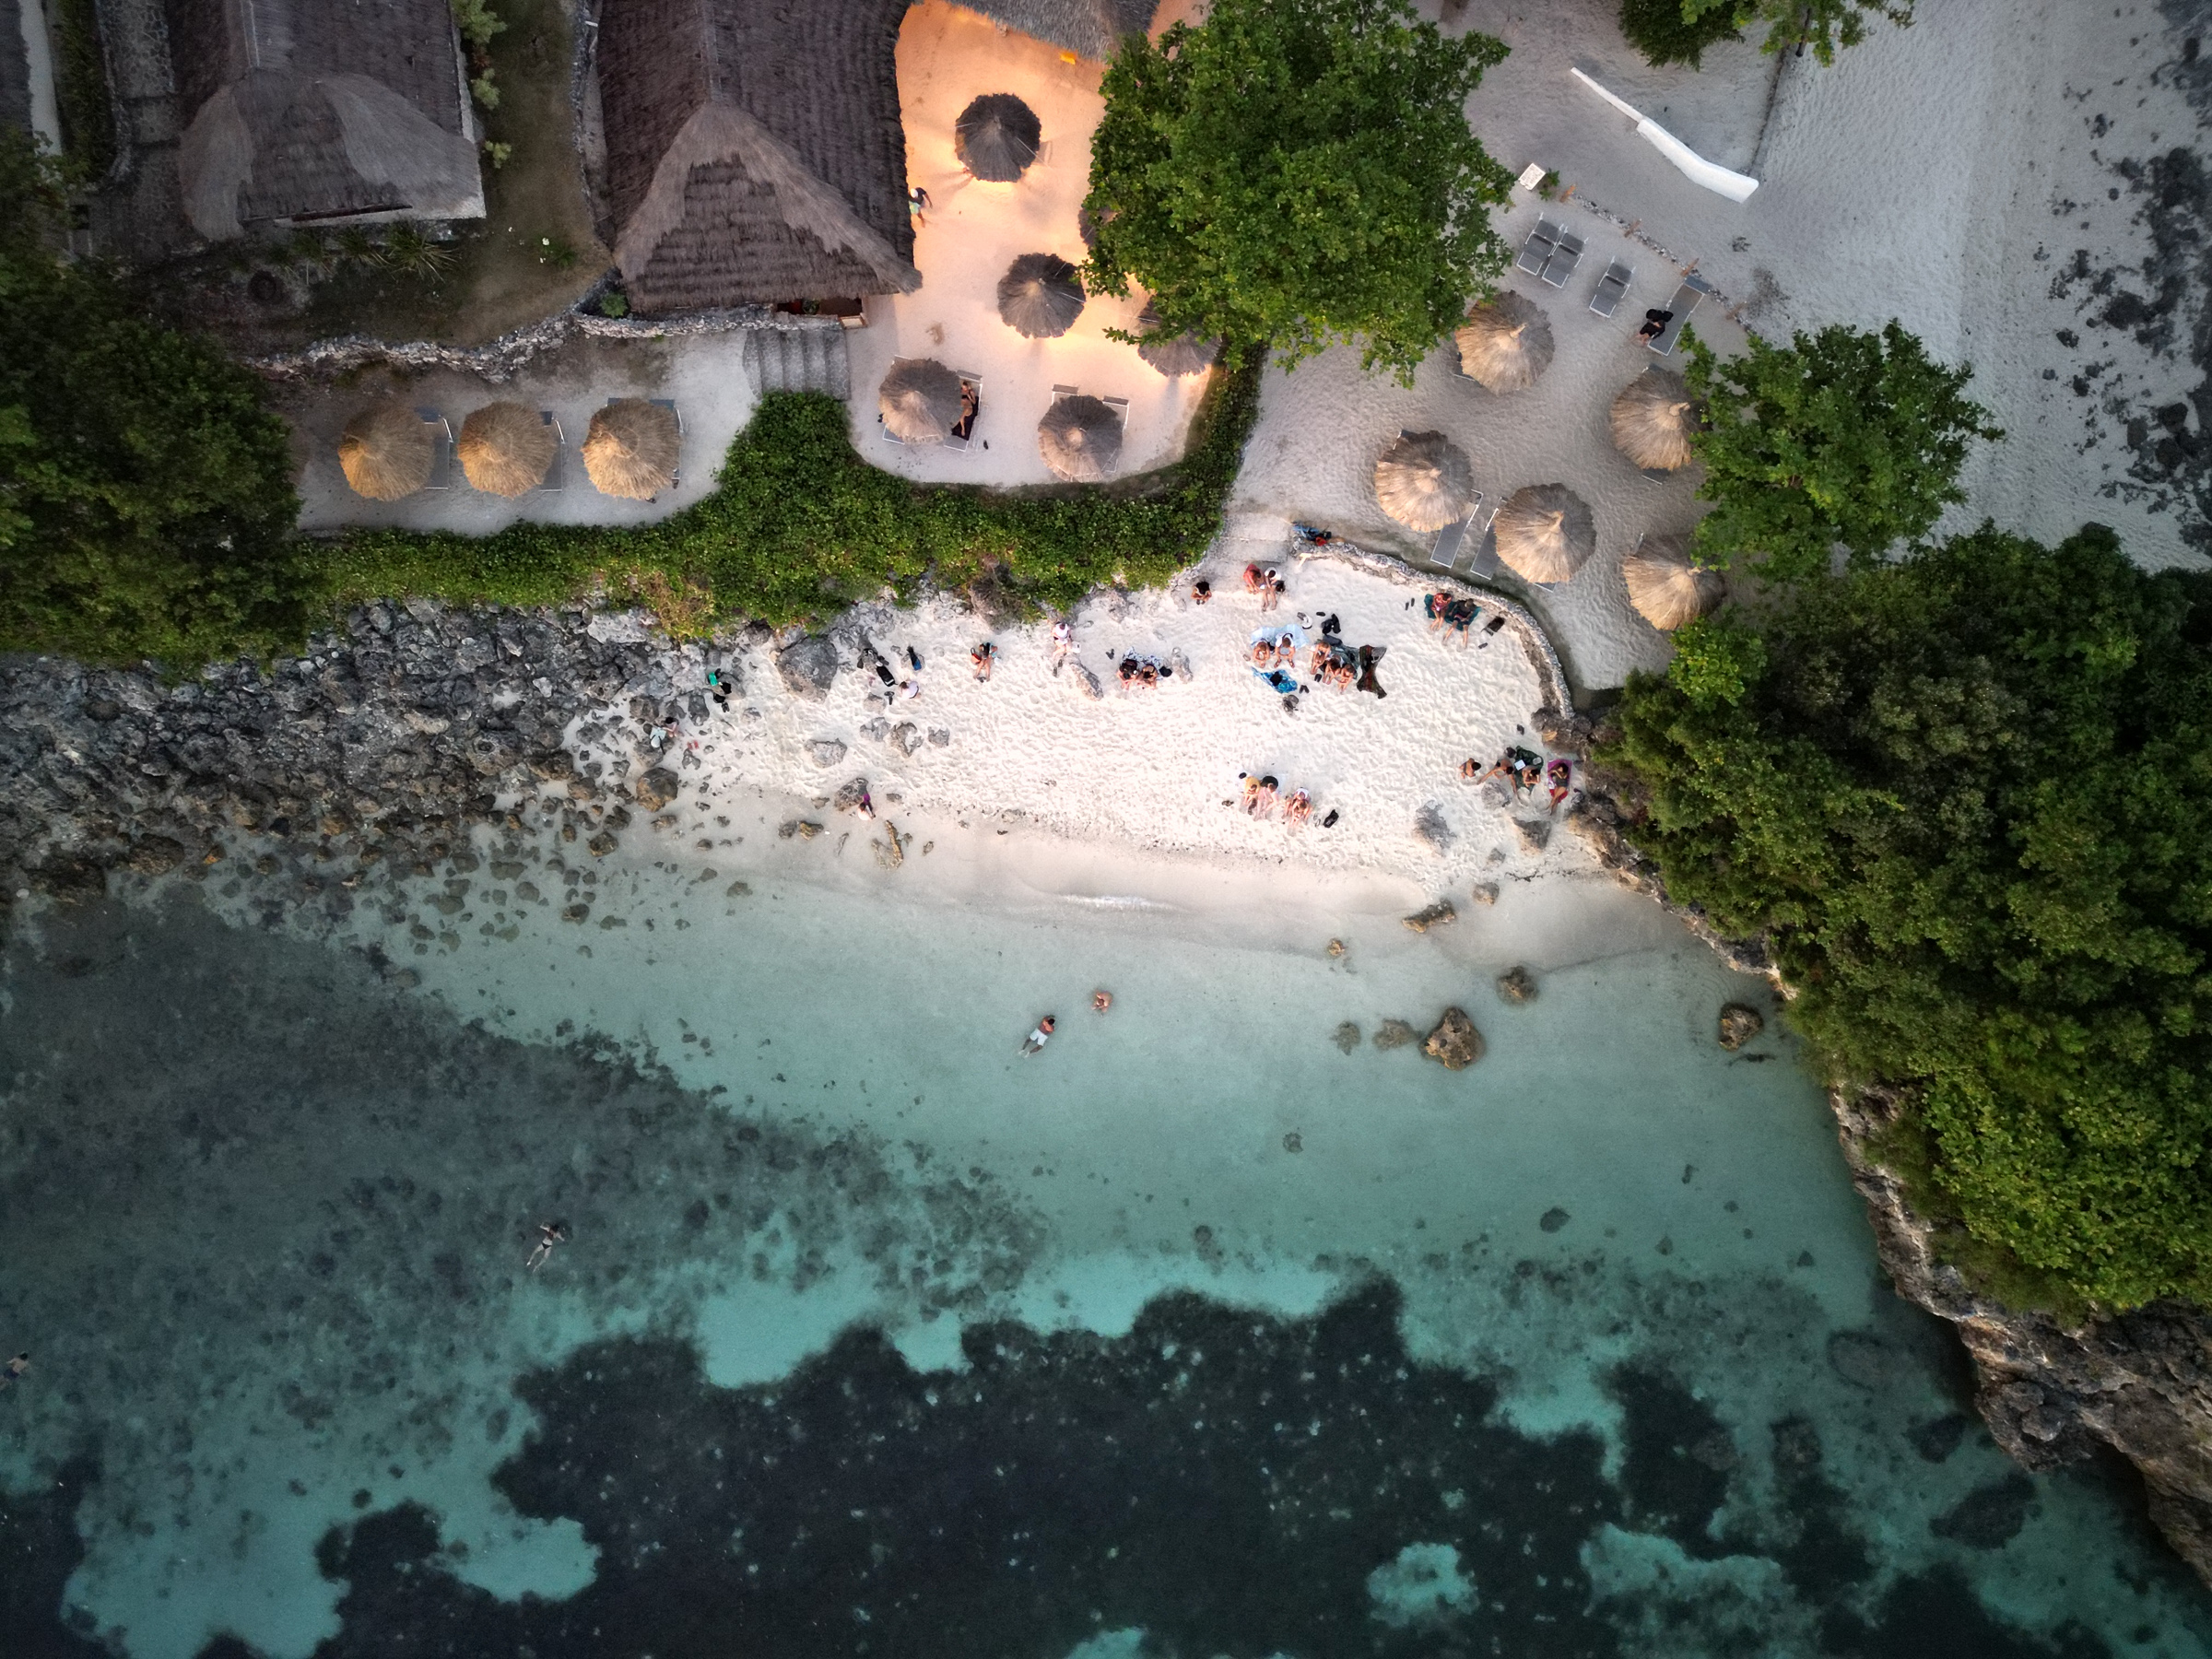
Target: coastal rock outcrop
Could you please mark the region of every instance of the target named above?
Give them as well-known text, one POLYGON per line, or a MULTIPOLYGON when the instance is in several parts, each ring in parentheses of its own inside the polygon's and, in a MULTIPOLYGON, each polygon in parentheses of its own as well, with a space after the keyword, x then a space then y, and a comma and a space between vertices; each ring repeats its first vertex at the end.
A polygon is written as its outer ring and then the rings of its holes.
POLYGON ((1731 1003, 1723 1006, 1718 1017, 1717 1040, 1723 1049, 1732 1052, 1738 1050, 1760 1034, 1764 1028, 1764 1018, 1754 1008, 1740 1003, 1731 1003))
POLYGON ((806 635, 779 650, 774 660, 782 683, 795 695, 815 701, 824 700, 841 665, 835 644, 828 635, 806 635))

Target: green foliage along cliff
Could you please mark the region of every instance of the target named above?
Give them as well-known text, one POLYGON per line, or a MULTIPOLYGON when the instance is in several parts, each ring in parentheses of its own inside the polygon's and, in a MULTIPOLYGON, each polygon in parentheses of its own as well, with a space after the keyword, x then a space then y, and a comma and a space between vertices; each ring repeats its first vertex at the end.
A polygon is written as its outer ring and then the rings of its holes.
POLYGON ((2100 526, 2053 550, 1986 529, 1901 560, 1785 589, 1756 621, 1735 610, 1692 626, 1668 675, 1632 679, 1603 758, 1630 774, 1643 816, 1630 838, 1657 856, 1674 899, 1703 906, 1723 929, 1766 932, 1796 997, 1791 1018, 1839 1079, 1907 1084, 1939 1184, 1971 1232, 2095 1300, 2124 1307, 2169 1293, 2212 1297, 2212 578, 2137 570, 2100 526))
POLYGON ((1158 44, 1133 34, 1112 61, 1101 86, 1107 108, 1093 140, 1088 214, 1096 236, 1086 284, 1116 296, 1141 283, 1171 335, 1184 331, 1269 349, 1289 363, 1342 339, 1361 338, 1369 366, 1386 365, 1406 378, 1504 269, 1510 253, 1490 225, 1490 208, 1507 201, 1512 178, 1474 136, 1464 109, 1485 71, 1506 55, 1501 42, 1476 33, 1450 39, 1398 0, 1215 0, 1202 27, 1175 24, 1158 44))

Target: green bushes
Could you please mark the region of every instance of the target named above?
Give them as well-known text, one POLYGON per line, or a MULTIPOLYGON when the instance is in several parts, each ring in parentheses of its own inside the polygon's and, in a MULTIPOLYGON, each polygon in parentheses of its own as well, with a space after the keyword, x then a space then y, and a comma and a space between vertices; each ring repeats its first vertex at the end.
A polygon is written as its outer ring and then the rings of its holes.
POLYGON ((1958 1255, 1984 1282, 2052 1304, 2038 1283, 2118 1307, 2169 1294, 2212 1297, 2212 577, 2140 571, 2100 526, 2053 550, 1987 529, 1889 564, 1801 582, 1751 612, 1726 612, 1692 627, 1668 676, 1633 678, 1602 757, 1633 780, 1633 841, 1655 855, 1675 900, 1702 906, 1724 929, 1766 933, 1795 996, 1790 1016, 1836 1079, 1900 1084, 1912 1101, 1898 1142, 1974 1245, 1958 1255))
POLYGON ((1741 39, 1741 32, 1732 7, 1723 6, 1705 11, 1693 21, 1685 18, 1683 0, 1622 0, 1619 24, 1628 40, 1654 67, 1678 62, 1698 69, 1703 50, 1722 41, 1741 39))
POLYGON ((1257 406, 1257 369, 1218 376, 1200 412, 1186 457, 1163 472, 1096 488, 994 493, 966 486, 918 486, 865 464, 853 450, 845 405, 814 394, 770 394, 730 448, 712 494, 661 524, 624 530, 521 524, 485 538, 383 532, 352 534, 333 548, 333 578, 340 599, 420 593, 461 603, 549 604, 573 596, 596 578, 645 595, 684 595, 679 621, 700 626, 739 613, 781 624, 822 615, 888 588, 905 596, 926 576, 943 586, 982 585, 1000 603, 1019 609, 1069 606, 1100 582, 1158 583, 1201 554, 1213 538, 1257 406))

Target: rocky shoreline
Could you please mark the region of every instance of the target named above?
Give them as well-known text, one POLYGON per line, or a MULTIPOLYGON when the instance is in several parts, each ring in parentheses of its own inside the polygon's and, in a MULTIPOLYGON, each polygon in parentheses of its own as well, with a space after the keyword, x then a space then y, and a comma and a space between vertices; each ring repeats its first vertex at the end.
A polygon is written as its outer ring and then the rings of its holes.
MULTIPOLYGON (((1866 1204, 1879 1260, 1899 1295, 1952 1325, 1975 1365, 1977 1407, 2001 1448, 2030 1471, 2088 1462, 2107 1447, 2127 1460, 2143 1478, 2150 1518, 2179 1555, 2208 1583, 2212 1583, 2212 1317, 2192 1306, 2166 1301, 2070 1328, 2050 1314, 2015 1310, 1976 1291, 1937 1252, 1938 1224, 1912 1209, 1902 1182, 1881 1163, 1872 1148, 1899 1109, 1898 1097, 1887 1091, 1830 1089, 1830 1099, 1854 1186, 1866 1204)), ((1626 841, 1621 827, 1627 813, 1615 781, 1584 769, 1587 786, 1570 820, 1619 880, 1669 910, 1734 967, 1780 982, 1762 943, 1723 936, 1697 909, 1673 904, 1654 866, 1626 841)), ((1593 723, 1547 710, 1539 716, 1538 732, 1555 747, 1589 754, 1593 723)))

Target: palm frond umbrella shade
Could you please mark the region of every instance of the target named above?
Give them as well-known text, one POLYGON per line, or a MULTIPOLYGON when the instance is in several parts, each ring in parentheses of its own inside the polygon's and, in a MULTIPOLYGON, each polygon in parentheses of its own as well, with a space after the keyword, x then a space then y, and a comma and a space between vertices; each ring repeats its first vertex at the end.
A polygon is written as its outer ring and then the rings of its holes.
POLYGON ((585 468, 594 486, 606 495, 635 500, 651 500, 673 482, 680 451, 680 429, 675 412, 644 399, 626 398, 611 402, 594 414, 581 452, 585 468))
POLYGON ((1475 309, 1454 335, 1464 371, 1495 394, 1503 394, 1529 388, 1541 376, 1554 356, 1554 342, 1549 321, 1542 310, 1518 293, 1508 290, 1475 309))
POLYGON ((1123 437, 1122 420, 1116 411, 1096 397, 1078 395, 1058 398, 1039 424, 1039 450, 1048 467, 1059 477, 1069 482, 1100 482, 1111 473, 1120 457, 1123 437))
POLYGON ((1682 375, 1654 366, 1647 368, 1618 394, 1611 406, 1610 419, 1613 441, 1638 468, 1674 471, 1692 460, 1689 438, 1699 428, 1694 404, 1682 375))
POLYGON ((924 444, 942 442, 959 421, 963 411, 960 377, 938 360, 926 359, 896 359, 879 386, 879 407, 886 429, 904 443, 924 444))
POLYGON ((386 402, 360 411, 346 424, 337 446, 340 464, 348 484, 358 494, 378 500, 398 500, 420 490, 429 482, 435 461, 435 450, 429 426, 412 409, 386 402))
POLYGON ((1083 310, 1086 297, 1077 267, 1055 254, 1028 253, 1016 258, 997 286, 998 311, 1004 322, 1030 338, 1050 338, 1065 335, 1083 310))
POLYGON ((503 401, 487 405, 472 412, 464 422, 457 441, 458 457, 470 485, 478 490, 508 498, 519 497, 544 483, 559 449, 559 438, 539 412, 518 403, 503 401))
POLYGON ((1594 554, 1595 547, 1594 523, 1589 507, 1563 485, 1555 483, 1523 488, 1500 508, 1493 523, 1498 557, 1515 572, 1534 583, 1551 584, 1567 582, 1594 554))
MULTIPOLYGON (((1145 341, 1137 347, 1139 359, 1162 374, 1170 378, 1200 373, 1212 365, 1218 353, 1218 341, 1202 339, 1191 331, 1177 335, 1145 341)), ((1139 333, 1153 333, 1163 325, 1158 314, 1148 303, 1139 317, 1139 333)))
POLYGON ((1465 453, 1436 431, 1403 434, 1384 449, 1375 465, 1373 477, 1377 500, 1388 516, 1409 528, 1425 534, 1439 531, 1463 517, 1475 498, 1471 465, 1465 453))
POLYGON ((1688 535, 1647 535, 1624 562, 1623 572, 1630 602, 1636 610, 1656 629, 1671 631, 1711 612, 1725 595, 1725 581, 1721 572, 1695 565, 1688 535))
POLYGON ((1039 155, 1041 136, 1038 116, 1017 96, 1001 93, 979 96, 964 109, 955 124, 955 151, 957 159, 979 180, 1004 182, 1018 182, 1039 155))

